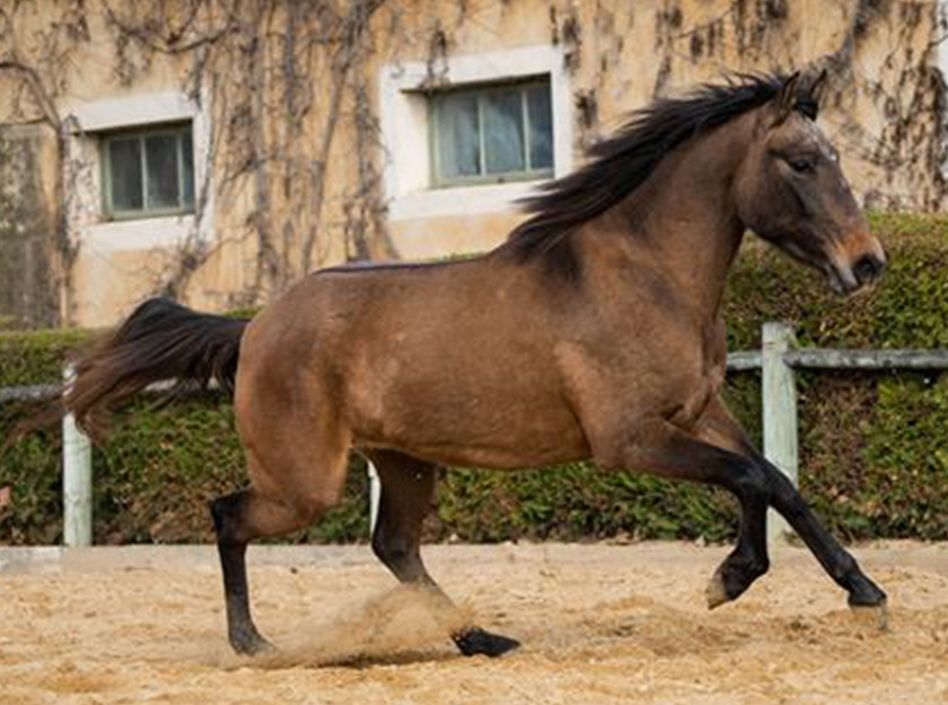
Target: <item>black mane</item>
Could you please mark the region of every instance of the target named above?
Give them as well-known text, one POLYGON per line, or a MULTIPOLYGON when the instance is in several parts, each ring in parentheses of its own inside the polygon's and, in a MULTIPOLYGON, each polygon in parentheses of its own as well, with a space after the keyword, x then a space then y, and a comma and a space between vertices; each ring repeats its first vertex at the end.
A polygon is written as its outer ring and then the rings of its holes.
POLYGON ((704 84, 683 97, 658 99, 650 105, 633 113, 630 120, 615 135, 591 148, 588 153, 592 160, 577 171, 540 187, 541 193, 522 202, 526 210, 535 214, 510 232, 508 242, 522 262, 542 256, 551 268, 573 279, 579 276, 579 264, 568 236, 581 224, 594 218, 621 201, 646 181, 668 152, 705 130, 711 129, 767 102, 777 95, 786 79, 780 75, 741 74, 722 84, 704 84))

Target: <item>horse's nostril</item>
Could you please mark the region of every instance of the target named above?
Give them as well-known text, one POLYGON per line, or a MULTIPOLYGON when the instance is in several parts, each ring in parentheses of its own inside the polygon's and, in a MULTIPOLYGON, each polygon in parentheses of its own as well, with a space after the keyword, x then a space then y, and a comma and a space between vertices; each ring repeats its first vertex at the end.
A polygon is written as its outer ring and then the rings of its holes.
POLYGON ((880 275, 884 267, 884 262, 873 255, 867 254, 860 258, 853 267, 853 273, 860 284, 868 283, 880 275))

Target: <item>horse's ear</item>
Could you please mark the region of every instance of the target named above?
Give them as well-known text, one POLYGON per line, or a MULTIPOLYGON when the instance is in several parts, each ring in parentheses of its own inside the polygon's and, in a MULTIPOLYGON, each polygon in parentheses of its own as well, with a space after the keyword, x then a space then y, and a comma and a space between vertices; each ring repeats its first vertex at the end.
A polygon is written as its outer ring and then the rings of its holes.
POLYGON ((782 122, 796 109, 799 97, 798 92, 800 77, 800 72, 796 71, 786 79, 784 81, 775 100, 777 115, 776 123, 782 122))
POLYGON ((812 82, 808 88, 805 95, 800 96, 798 108, 806 115, 815 121, 822 101, 826 94, 828 73, 825 67, 812 82))

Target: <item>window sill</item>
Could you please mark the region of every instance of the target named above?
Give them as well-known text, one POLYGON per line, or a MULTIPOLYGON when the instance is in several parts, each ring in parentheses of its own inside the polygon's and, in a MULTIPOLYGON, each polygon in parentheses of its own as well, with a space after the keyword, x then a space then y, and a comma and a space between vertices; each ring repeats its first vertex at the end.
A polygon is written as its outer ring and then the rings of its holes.
POLYGON ((389 201, 389 219, 394 222, 424 218, 445 217, 486 213, 506 213, 516 211, 518 200, 535 194, 535 188, 547 179, 538 180, 510 182, 506 183, 438 188, 407 194, 389 201))
POLYGON ((161 247, 171 247, 181 243, 197 229, 197 222, 194 213, 187 214, 108 221, 86 225, 80 229, 81 244, 99 252, 108 252, 151 249, 161 247))

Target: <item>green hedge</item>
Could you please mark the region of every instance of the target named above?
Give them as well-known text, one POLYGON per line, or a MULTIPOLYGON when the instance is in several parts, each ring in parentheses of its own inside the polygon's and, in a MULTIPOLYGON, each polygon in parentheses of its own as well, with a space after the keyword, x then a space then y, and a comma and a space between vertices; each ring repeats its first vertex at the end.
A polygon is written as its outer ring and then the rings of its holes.
MULTIPOLYGON (((800 377, 801 479, 804 493, 836 532, 848 538, 897 537, 948 539, 948 448, 948 378, 913 374, 885 375, 811 373, 800 377)), ((522 537, 573 540, 626 534, 642 538, 699 537, 717 541, 732 537, 736 526, 734 502, 721 491, 630 473, 605 473, 581 463, 553 469, 509 473, 462 469, 446 470, 439 488, 439 513, 428 523, 428 540, 494 541, 522 537)), ((758 348, 762 320, 793 320, 802 344, 841 347, 948 347, 948 218, 876 214, 871 221, 891 254, 889 271, 876 291, 844 301, 830 293, 822 278, 762 246, 747 246, 729 281, 726 311, 731 349, 758 348)), ((211 535, 205 501, 244 484, 243 463, 228 402, 210 395, 173 409, 154 410, 143 401, 119 423, 108 445, 94 452, 95 540, 101 543, 206 541, 211 535)), ((13 503, 0 509, 0 543, 53 543, 60 539, 59 437, 56 432, 35 434, 0 457, 0 486, 12 485, 13 503)), ((90 339, 86 331, 42 331, 0 335, 0 387, 56 380, 66 351, 90 339)), ((310 530, 293 537, 298 541, 361 541, 368 531, 363 467, 355 457, 344 503, 310 530)), ((760 438, 759 377, 752 373, 732 376, 727 389, 728 402, 754 438, 760 438)), ((0 430, 7 429, 28 410, 21 404, 0 405, 0 430)))

